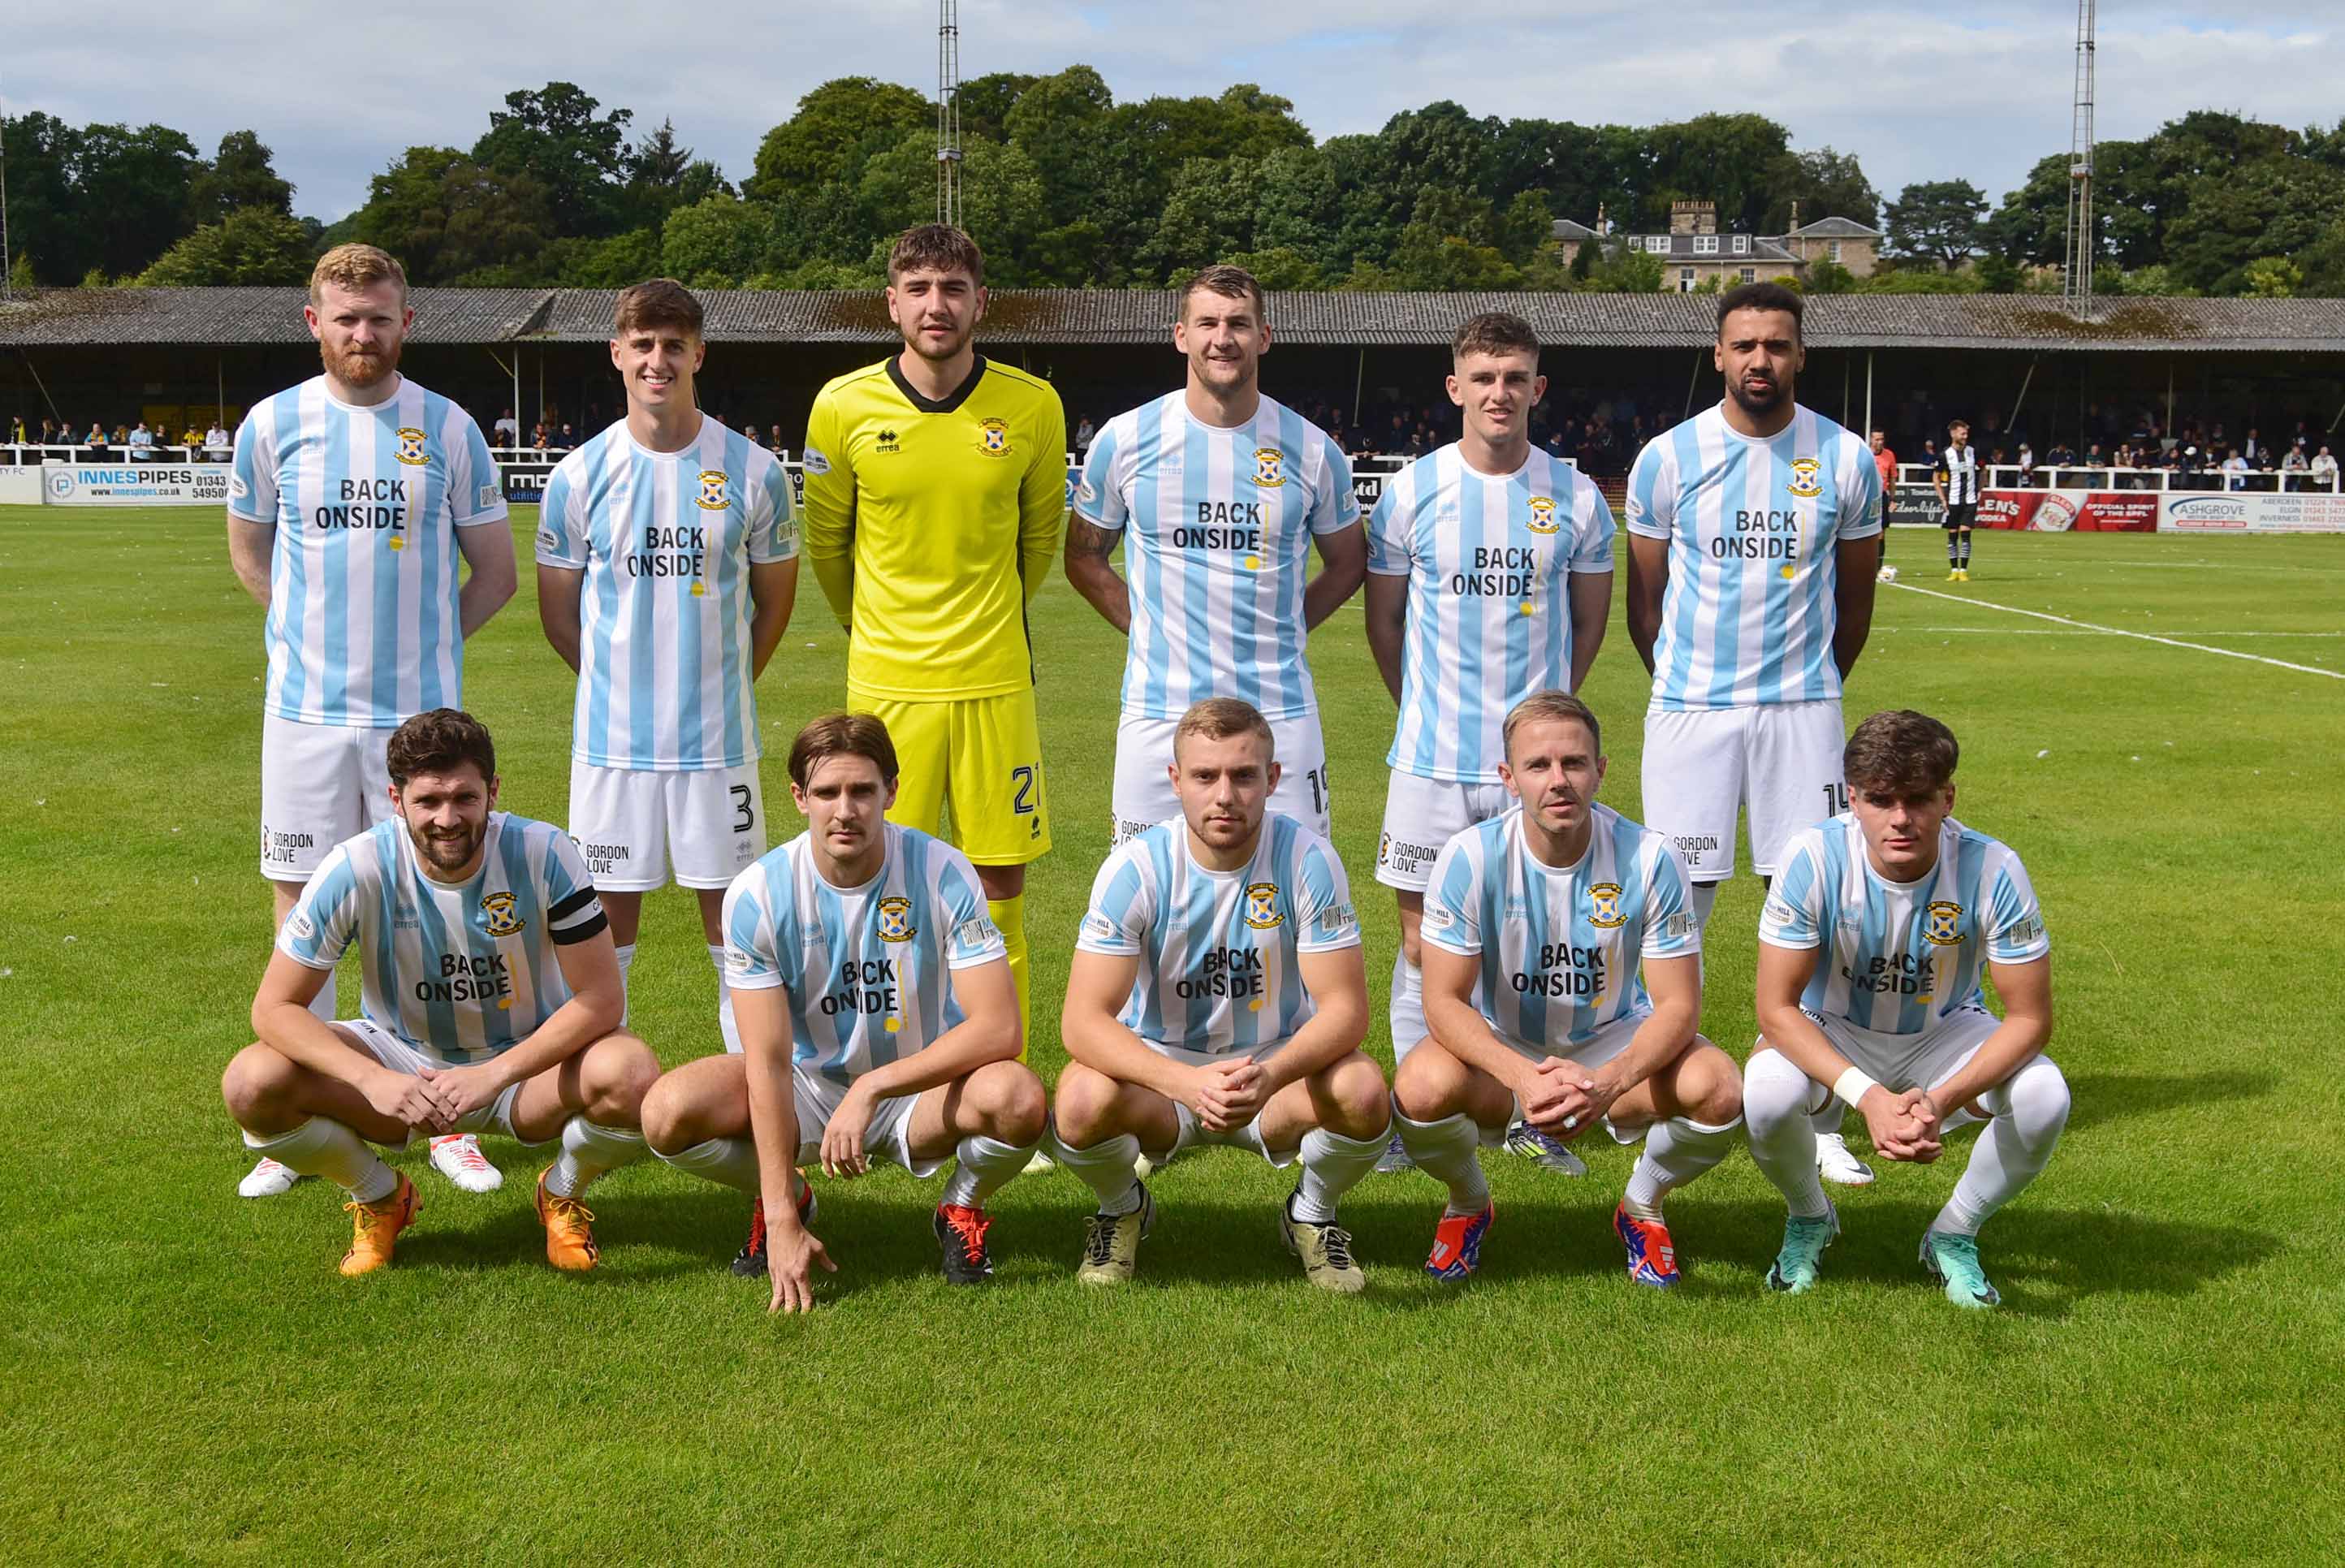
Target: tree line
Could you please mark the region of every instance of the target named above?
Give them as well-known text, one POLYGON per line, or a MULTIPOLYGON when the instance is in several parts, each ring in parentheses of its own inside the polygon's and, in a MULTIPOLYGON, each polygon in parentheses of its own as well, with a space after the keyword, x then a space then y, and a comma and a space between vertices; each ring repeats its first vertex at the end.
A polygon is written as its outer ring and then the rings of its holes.
MULTIPOLYGON (((965 223, 987 249, 990 281, 1002 287, 1165 287, 1207 260, 1237 260, 1275 289, 1658 290, 1660 260, 1615 244, 1582 247, 1569 266, 1551 241, 1553 219, 1608 219, 1615 233, 1664 229, 1673 200, 1713 200, 1721 229, 1765 234, 1829 215, 1886 229, 1886 267, 1867 280, 1819 262, 1803 281, 1812 291, 2056 289, 2065 229, 2068 157, 2047 156, 1997 209, 1965 179, 1912 184, 1884 206, 1853 154, 1792 148, 1786 127, 1759 114, 1715 114, 1640 127, 1476 116, 1447 100, 1396 115, 1378 132, 1315 139, 1285 100, 1248 83, 1206 97, 1117 101, 1096 69, 1080 65, 1049 76, 996 72, 960 88, 965 223)), ((325 245, 362 239, 394 251, 419 285, 613 287, 661 272, 700 287, 827 289, 876 286, 893 235, 935 214, 934 105, 919 92, 865 76, 818 86, 762 138, 752 170, 736 181, 680 142, 670 121, 647 128, 568 82, 510 93, 471 148, 413 147, 371 179, 364 205, 330 226, 293 213, 293 193, 255 131, 231 132, 210 158, 167 126, 71 125, 36 112, 4 127, 17 283, 298 283, 325 245)), ((2101 144, 2097 229, 2108 290, 2144 293, 2345 293, 2345 127, 2299 132, 2207 110, 2175 120, 2144 141, 2101 144)))

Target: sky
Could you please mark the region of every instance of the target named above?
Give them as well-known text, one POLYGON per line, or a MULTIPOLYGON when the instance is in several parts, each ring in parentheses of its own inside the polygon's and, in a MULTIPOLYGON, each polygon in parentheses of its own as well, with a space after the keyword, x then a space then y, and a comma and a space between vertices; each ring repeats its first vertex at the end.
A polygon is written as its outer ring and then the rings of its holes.
MULTIPOLYGON (((1909 182, 1968 178, 1997 203, 2039 157, 2068 148, 2076 7, 2061 0, 1678 1, 1665 8, 1538 0, 1517 15, 1460 25, 1456 5, 1421 0, 1191 0, 1186 5, 969 0, 959 5, 961 76, 1094 66, 1119 99, 1212 94, 1243 80, 1290 99, 1315 137, 1375 131, 1394 114, 1447 97, 1480 115, 1643 125, 1709 112, 1763 112, 1789 127, 1794 147, 1854 152, 1885 200, 1909 182)), ((94 48, 84 29, 6 24, 0 103, 10 115, 39 109, 72 121, 163 122, 187 132, 208 155, 226 131, 254 128, 296 188, 295 210, 331 221, 364 201, 368 179, 414 144, 470 147, 508 90, 573 80, 609 107, 632 107, 638 132, 672 117, 682 140, 737 180, 751 171, 759 138, 823 80, 862 74, 933 92, 939 69, 935 0, 865 0, 856 5, 702 0, 689 5, 594 0, 412 0, 373 15, 279 0, 208 0, 200 5, 121 7, 110 46, 94 48)), ((2099 6, 2098 137, 2136 138, 2191 108, 2220 108, 2299 128, 2345 113, 2335 86, 2345 61, 2345 10, 2333 0, 2258 0, 2254 6, 2118 0, 2099 6)))

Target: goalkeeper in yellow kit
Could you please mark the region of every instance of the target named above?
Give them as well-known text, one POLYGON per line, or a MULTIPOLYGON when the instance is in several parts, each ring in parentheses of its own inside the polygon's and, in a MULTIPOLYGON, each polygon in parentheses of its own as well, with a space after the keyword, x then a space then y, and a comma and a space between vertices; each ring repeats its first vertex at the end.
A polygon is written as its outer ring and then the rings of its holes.
POLYGON ((890 820, 935 834, 949 797, 957 843, 977 869, 993 921, 1005 937, 1023 1017, 1028 992, 1028 950, 1021 920, 1025 867, 1051 845, 1025 607, 1055 564, 1065 520, 1065 427, 1061 398, 1047 382, 977 353, 970 341, 986 302, 980 248, 957 228, 928 224, 907 230, 889 255, 887 304, 905 343, 899 355, 828 382, 814 402, 806 444, 803 554, 848 634, 848 703, 883 720, 901 761, 900 783, 890 820))

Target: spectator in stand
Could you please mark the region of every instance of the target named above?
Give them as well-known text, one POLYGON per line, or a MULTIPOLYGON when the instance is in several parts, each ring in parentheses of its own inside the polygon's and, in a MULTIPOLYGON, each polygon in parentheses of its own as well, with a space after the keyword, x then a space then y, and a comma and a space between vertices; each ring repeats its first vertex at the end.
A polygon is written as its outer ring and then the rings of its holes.
POLYGON ((2322 444, 2316 454, 2309 462, 2308 473, 2313 490, 2334 493, 2339 489, 2340 465, 2328 444, 2322 444))
POLYGON ((134 463, 150 462, 154 457, 155 436, 142 418, 130 431, 128 439, 130 461, 134 463))
POLYGON ((11 427, 12 444, 21 446, 26 443, 26 426, 23 416, 19 414, 13 417, 11 427))
POLYGON ((2252 462, 2253 472, 2252 487, 2260 491, 2277 492, 2279 488, 2276 453, 2267 443, 2258 453, 2252 462))
POLYGON ((546 428, 542 422, 533 426, 531 445, 536 452, 544 453, 548 446, 548 437, 546 428))
POLYGON ((1089 414, 1085 412, 1075 431, 1073 440, 1074 450, 1079 462, 1086 457, 1095 435, 1095 427, 1089 414))
POLYGON ((208 461, 218 463, 226 463, 231 460, 233 449, 232 436, 217 418, 206 433, 204 440, 205 453, 208 461))
POLYGON ((2244 456, 2251 465, 2259 464, 2261 458, 2265 453, 2265 448, 2259 438, 2259 430, 2256 427, 2249 427, 2241 452, 2244 456))
POLYGON ((502 408, 491 428, 498 446, 511 449, 519 446, 520 427, 512 407, 502 408))
POLYGON ((83 443, 92 448, 102 449, 107 445, 107 433, 100 423, 93 422, 83 443))
POLYGON ((2238 449, 2233 447, 2219 466, 2224 477, 2223 488, 2227 491, 2243 491, 2248 488, 2247 480, 2250 466, 2238 449))
POLYGON ((2037 483, 2035 456, 2031 445, 2024 439, 2019 443, 2015 462, 2018 472, 2018 484, 2022 487, 2034 487, 2037 483))
POLYGON ((2304 478, 2309 467, 2309 460, 2300 442, 2290 446, 2280 461, 2280 487, 2287 491, 2299 491, 2304 488, 2304 478))
POLYGON ((574 448, 576 443, 572 426, 566 422, 560 426, 559 438, 559 450, 566 452, 574 448))
POLYGON ((769 425, 765 443, 767 449, 778 454, 786 450, 781 425, 777 423, 769 425))
POLYGON ((66 432, 54 421, 45 417, 40 424, 40 445, 63 444, 68 437, 66 432))

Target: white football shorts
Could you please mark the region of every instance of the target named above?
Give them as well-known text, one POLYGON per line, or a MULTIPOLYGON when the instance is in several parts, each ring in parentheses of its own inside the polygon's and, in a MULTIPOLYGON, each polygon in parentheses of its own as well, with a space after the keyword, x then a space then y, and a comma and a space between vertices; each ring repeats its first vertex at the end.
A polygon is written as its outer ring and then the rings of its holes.
POLYGON ((1642 820, 1679 850, 1695 883, 1721 882, 1734 876, 1737 809, 1747 805, 1753 871, 1771 877, 1784 844, 1795 832, 1847 809, 1842 760, 1846 736, 1839 701, 1810 703, 1648 713, 1642 766, 1642 820))
MULTIPOLYGON (((1152 825, 1181 816, 1180 805, 1167 771, 1172 761, 1172 742, 1179 720, 1124 715, 1119 721, 1112 799, 1113 844, 1121 845, 1152 825)), ((1274 755, 1281 769, 1280 781, 1269 797, 1269 808, 1298 820, 1325 838, 1332 838, 1331 799, 1324 742, 1317 711, 1298 716, 1268 718, 1274 738, 1274 755)))
POLYGON ((263 715, 261 772, 260 871, 269 881, 306 883, 331 848, 392 816, 385 755, 391 728, 310 724, 263 715))
MULTIPOLYGON (((909 1145, 912 1113, 920 1096, 913 1094, 879 1102, 863 1138, 867 1158, 890 1160, 920 1179, 933 1175, 954 1157, 949 1151, 929 1160, 916 1160, 909 1145)), ((799 1167, 819 1166, 825 1129, 847 1094, 846 1087, 801 1064, 792 1064, 794 1105, 798 1125, 799 1146, 795 1163, 799 1167)))
POLYGON ((1504 783, 1445 781, 1396 770, 1392 771, 1375 871, 1376 881, 1399 890, 1422 892, 1428 885, 1434 860, 1450 839, 1468 828, 1503 814, 1515 801, 1504 783))
MULTIPOLYGON (((1839 1053, 1885 1087, 1896 1093, 1914 1087, 1934 1087, 1961 1069, 1999 1025, 2000 1020, 1986 1008, 1972 1006, 1958 1009, 1924 1030, 1911 1035, 1890 1034, 1857 1027, 1842 1019, 1808 1014, 1839 1053)), ((1842 1107, 1832 1095, 1830 1086, 1812 1082, 1808 1107, 1822 1132, 1837 1129, 1842 1107)), ((1761 1038, 1756 1049, 1771 1049, 1761 1038)))
MULTIPOLYGON (((1494 1028, 1495 1034, 1527 1061, 1538 1064, 1551 1054, 1591 1069, 1604 1064, 1626 1051, 1650 1013, 1649 1010, 1619 1018, 1599 1027, 1589 1041, 1576 1046, 1531 1046, 1494 1028)), ((1618 1143, 1632 1144, 1642 1139, 1646 1129, 1642 1125, 1626 1135, 1612 1127, 1608 1116, 1603 1125, 1618 1143)), ((1485 1145, 1497 1146, 1504 1142, 1507 1127, 1480 1126, 1480 1140, 1485 1145)), ((1515 1103, 1512 1119, 1520 1119, 1522 1110, 1519 1099, 1515 1103)))
POLYGON ((721 889, 766 852, 766 839, 758 763, 701 770, 645 770, 599 767, 573 759, 570 784, 570 834, 576 840, 599 891, 644 893, 666 884, 672 861, 676 884, 695 889, 721 889))
MULTIPOLYGON (((418 1075, 421 1068, 442 1069, 450 1064, 409 1039, 362 1017, 337 1021, 331 1025, 385 1067, 406 1075, 418 1075)), ((459 1121, 453 1131, 472 1134, 491 1132, 520 1141, 510 1118, 522 1084, 515 1083, 459 1121)))

